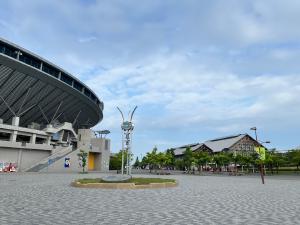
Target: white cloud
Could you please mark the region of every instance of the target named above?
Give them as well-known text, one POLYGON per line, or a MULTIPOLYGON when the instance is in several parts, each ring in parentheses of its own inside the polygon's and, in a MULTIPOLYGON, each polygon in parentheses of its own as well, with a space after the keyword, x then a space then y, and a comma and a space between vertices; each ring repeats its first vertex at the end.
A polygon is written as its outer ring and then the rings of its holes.
POLYGON ((90 37, 82 37, 77 40, 81 43, 85 43, 97 40, 97 37, 93 36, 88 36, 90 37))
MULTIPOLYGON (((300 103, 298 99, 300 92, 299 86, 300 82, 300 76, 296 75, 274 76, 267 75, 255 76, 247 76, 209 71, 200 66, 190 62, 188 57, 180 55, 165 55, 155 58, 151 61, 142 62, 142 60, 136 63, 142 67, 130 65, 112 69, 98 76, 93 77, 88 83, 99 95, 103 97, 105 103, 106 115, 111 115, 106 117, 104 123, 112 124, 111 120, 115 121, 115 117, 117 113, 115 107, 118 105, 125 107, 137 105, 141 108, 148 108, 155 105, 157 112, 154 116, 146 112, 139 117, 139 122, 143 123, 145 129, 156 127, 168 128, 176 126, 178 128, 184 126, 201 126, 204 121, 207 126, 215 126, 216 121, 228 121, 227 127, 226 122, 216 129, 230 131, 230 126, 232 131, 236 131, 239 126, 231 123, 234 119, 240 123, 246 123, 248 120, 253 121, 265 120, 265 124, 270 124, 276 119, 290 115, 289 108, 296 110, 295 112, 300 113, 300 107, 295 103, 300 103), (227 129, 222 129, 225 125, 227 129)), ((294 120, 297 118, 286 118, 289 120, 294 120)), ((284 121, 278 121, 278 123, 284 123, 284 121)))
POLYGON ((105 104, 105 120, 99 125, 111 129, 119 129, 119 117, 116 106, 126 109, 139 105, 135 121, 142 126, 143 131, 154 130, 159 134, 149 134, 149 138, 166 143, 174 141, 179 142, 178 132, 182 130, 187 134, 182 135, 188 140, 192 134, 199 137, 211 131, 211 135, 222 133, 239 132, 250 125, 257 124, 266 128, 272 127, 274 133, 288 125, 285 131, 291 135, 291 130, 299 127, 299 101, 297 97, 300 93, 299 66, 299 48, 300 32, 299 28, 300 14, 300 3, 292 0, 282 1, 241 1, 237 0, 197 1, 193 0, 181 1, 148 1, 141 4, 137 1, 46 1, 28 0, 25 5, 16 0, 0 1, 0 35, 50 60, 78 77, 96 91, 105 104), (168 130, 169 134, 161 138, 157 129, 168 130))

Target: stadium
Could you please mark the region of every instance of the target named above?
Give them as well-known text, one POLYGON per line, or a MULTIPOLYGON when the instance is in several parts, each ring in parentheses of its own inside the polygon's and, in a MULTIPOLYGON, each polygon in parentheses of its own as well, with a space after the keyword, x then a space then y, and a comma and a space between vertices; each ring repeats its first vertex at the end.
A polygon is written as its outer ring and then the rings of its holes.
POLYGON ((64 70, 35 54, 4 39, 0 38, 0 171, 76 171, 80 169, 77 155, 80 149, 88 152, 88 170, 107 170, 109 161, 110 140, 102 137, 97 137, 90 128, 102 121, 104 105, 92 90, 79 80, 64 70))

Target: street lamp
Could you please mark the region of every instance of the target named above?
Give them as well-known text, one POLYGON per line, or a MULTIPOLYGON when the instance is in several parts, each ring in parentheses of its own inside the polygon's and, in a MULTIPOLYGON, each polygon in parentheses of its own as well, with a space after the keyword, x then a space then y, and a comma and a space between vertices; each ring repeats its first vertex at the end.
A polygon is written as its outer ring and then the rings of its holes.
MULTIPOLYGON (((255 137, 256 141, 259 145, 258 147, 260 148, 260 144, 261 145, 265 143, 270 143, 270 141, 261 142, 258 140, 257 129, 256 127, 253 127, 249 129, 255 131, 255 137)), ((263 163, 263 162, 264 161, 260 160, 260 173, 262 181, 262 185, 263 184, 265 183, 264 178, 263 163)))

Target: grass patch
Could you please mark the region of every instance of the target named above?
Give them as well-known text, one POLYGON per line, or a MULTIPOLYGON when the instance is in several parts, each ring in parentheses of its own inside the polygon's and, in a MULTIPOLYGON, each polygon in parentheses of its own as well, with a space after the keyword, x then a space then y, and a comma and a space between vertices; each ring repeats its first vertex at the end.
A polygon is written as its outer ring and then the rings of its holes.
POLYGON ((96 179, 90 178, 82 178, 84 179, 79 179, 76 181, 82 183, 80 184, 95 183, 103 183, 102 179, 100 178, 94 178, 96 179))
POLYGON ((136 185, 144 185, 152 183, 163 183, 170 182, 174 183, 177 182, 173 179, 152 178, 132 178, 128 180, 124 181, 112 182, 105 181, 100 178, 85 178, 83 179, 79 179, 76 181, 82 183, 80 184, 97 183, 133 183, 136 185))

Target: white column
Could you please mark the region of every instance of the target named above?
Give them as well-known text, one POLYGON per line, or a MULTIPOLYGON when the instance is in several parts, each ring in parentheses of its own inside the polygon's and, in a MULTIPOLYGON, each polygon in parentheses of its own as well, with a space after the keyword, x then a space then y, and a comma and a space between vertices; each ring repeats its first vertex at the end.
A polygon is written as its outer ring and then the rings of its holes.
POLYGON ((36 134, 32 134, 32 136, 30 138, 30 143, 32 144, 36 144, 36 134))
POLYGON ((20 118, 21 117, 13 117, 12 120, 12 126, 19 126, 20 118))
POLYGON ((50 145, 51 141, 51 136, 48 136, 47 139, 46 144, 50 145))
POLYGON ((10 136, 10 142, 16 142, 16 138, 17 138, 18 131, 13 131, 10 136))
POLYGON ((17 169, 18 172, 21 172, 21 168, 22 156, 22 149, 20 149, 18 153, 17 169))

